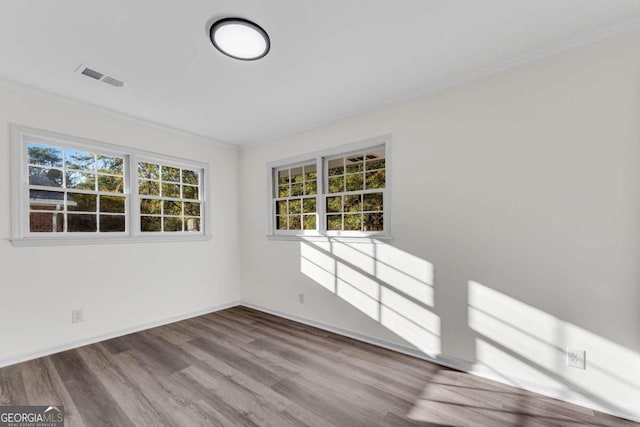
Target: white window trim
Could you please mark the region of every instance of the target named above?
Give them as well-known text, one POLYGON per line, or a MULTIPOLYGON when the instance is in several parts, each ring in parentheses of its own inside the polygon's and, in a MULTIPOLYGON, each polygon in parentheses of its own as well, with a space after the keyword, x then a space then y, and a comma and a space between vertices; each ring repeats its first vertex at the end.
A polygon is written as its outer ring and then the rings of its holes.
POLYGON ((207 181, 209 176, 209 164, 133 148, 10 123, 11 145, 11 235, 10 240, 14 246, 57 246, 91 244, 105 244, 159 242, 194 241, 210 240, 209 224, 211 223, 209 215, 209 186, 207 181), (27 153, 26 147, 27 137, 47 144, 96 151, 125 157, 128 168, 124 172, 128 229, 124 232, 99 234, 95 233, 29 233, 27 214, 29 210, 28 186, 26 166, 27 153), (202 220, 200 232, 144 233, 140 231, 139 195, 137 193, 137 161, 146 161, 200 171, 200 194, 202 198, 201 211, 202 220))
POLYGON ((266 168, 267 221, 266 226, 266 238, 274 240, 291 240, 295 241, 304 240, 323 241, 334 238, 340 238, 341 240, 357 242, 376 240, 392 240, 391 229, 391 187, 392 165, 391 156, 392 134, 380 136, 281 160, 269 162, 266 168), (327 171, 325 165, 326 158, 346 156, 384 145, 386 163, 385 167, 386 175, 386 181, 384 191, 384 219, 383 232, 331 231, 326 231, 326 223, 324 194, 327 177, 327 171), (273 191, 276 180, 275 173, 276 169, 294 166, 315 161, 318 173, 317 206, 317 218, 318 230, 288 230, 276 231, 275 226, 274 195, 273 191))

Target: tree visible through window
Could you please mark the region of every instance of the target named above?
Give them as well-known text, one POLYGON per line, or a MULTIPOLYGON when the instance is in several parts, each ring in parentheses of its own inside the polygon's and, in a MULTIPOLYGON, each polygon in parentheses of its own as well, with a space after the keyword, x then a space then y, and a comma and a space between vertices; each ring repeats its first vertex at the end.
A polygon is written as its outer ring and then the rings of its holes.
POLYGON ((317 226, 316 204, 317 200, 317 172, 315 163, 308 163, 297 167, 277 169, 277 184, 275 201, 276 223, 276 230, 316 230, 317 226))
POLYGON ((126 214, 126 195, 124 191, 124 157, 87 152, 35 143, 27 143, 28 159, 29 207, 29 231, 33 233, 51 232, 68 233, 76 233, 83 232, 92 233, 125 232, 127 227, 126 214))
MULTIPOLYGON (((309 230, 320 234, 354 236, 383 235, 388 233, 384 226, 389 220, 385 217, 387 198, 387 174, 388 168, 386 154, 387 145, 386 138, 377 138, 378 143, 366 148, 352 151, 347 148, 343 153, 337 148, 318 155, 312 160, 281 165, 277 163, 270 165, 272 189, 272 220, 274 234, 308 234, 309 230)), ((358 143, 359 147, 367 146, 363 143, 358 143)))
POLYGON ((142 232, 200 232, 202 218, 201 214, 200 175, 197 170, 186 169, 153 163, 145 162, 138 162, 138 192, 140 196, 140 224, 142 232))
POLYGON ((345 230, 350 231, 383 231, 384 217, 384 189, 386 185, 385 155, 383 150, 374 150, 326 160, 327 168, 326 222, 328 231, 345 230))
POLYGON ((83 243, 97 243, 133 240, 150 241, 182 239, 187 240, 207 238, 205 219, 205 176, 208 172, 208 165, 204 163, 22 126, 11 125, 12 143, 12 242, 16 245, 55 245, 64 242, 83 243))

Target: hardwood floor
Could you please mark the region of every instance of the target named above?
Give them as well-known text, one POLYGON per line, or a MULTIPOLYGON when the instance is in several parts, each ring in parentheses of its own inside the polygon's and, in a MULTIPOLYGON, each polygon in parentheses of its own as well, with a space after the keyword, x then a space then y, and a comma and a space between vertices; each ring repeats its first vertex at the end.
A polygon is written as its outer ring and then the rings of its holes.
POLYGON ((634 423, 438 366, 427 362, 243 307, 237 307, 0 369, 0 405, 64 404, 67 426, 383 426, 423 425, 428 426, 639 426, 634 423))

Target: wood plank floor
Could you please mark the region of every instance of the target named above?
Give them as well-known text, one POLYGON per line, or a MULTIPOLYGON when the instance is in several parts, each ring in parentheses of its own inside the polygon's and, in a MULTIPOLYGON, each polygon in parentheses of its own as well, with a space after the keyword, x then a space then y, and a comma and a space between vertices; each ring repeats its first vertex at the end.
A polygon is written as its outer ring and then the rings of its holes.
POLYGON ((427 362, 243 307, 237 307, 0 369, 0 405, 64 404, 67 426, 404 426, 410 425, 441 426, 639 426, 634 423, 431 364, 427 362))

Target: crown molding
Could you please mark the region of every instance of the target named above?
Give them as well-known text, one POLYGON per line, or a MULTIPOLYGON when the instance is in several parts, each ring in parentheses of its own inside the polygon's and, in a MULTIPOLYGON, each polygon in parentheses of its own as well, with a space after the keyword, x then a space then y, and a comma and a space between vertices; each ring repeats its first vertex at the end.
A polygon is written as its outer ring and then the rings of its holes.
POLYGON ((33 86, 10 79, 4 76, 0 76, 0 85, 19 90, 58 101, 62 101, 85 109, 89 109, 95 112, 109 115, 116 118, 123 119, 164 131, 184 136, 201 139, 209 143, 220 147, 237 151, 239 150, 239 145, 226 142, 219 141, 207 136, 182 129, 166 125, 108 108, 76 99, 71 97, 33 86))
POLYGON ((364 108, 358 107, 341 114, 337 114, 309 125, 303 126, 273 135, 260 140, 254 140, 238 141, 238 146, 243 150, 279 142, 284 138, 321 127, 342 120, 354 117, 361 114, 378 110, 382 108, 418 98, 427 96, 486 77, 523 66, 531 63, 605 40, 640 28, 640 17, 610 26, 540 49, 451 78, 420 86, 402 94, 394 96, 372 104, 364 108))

